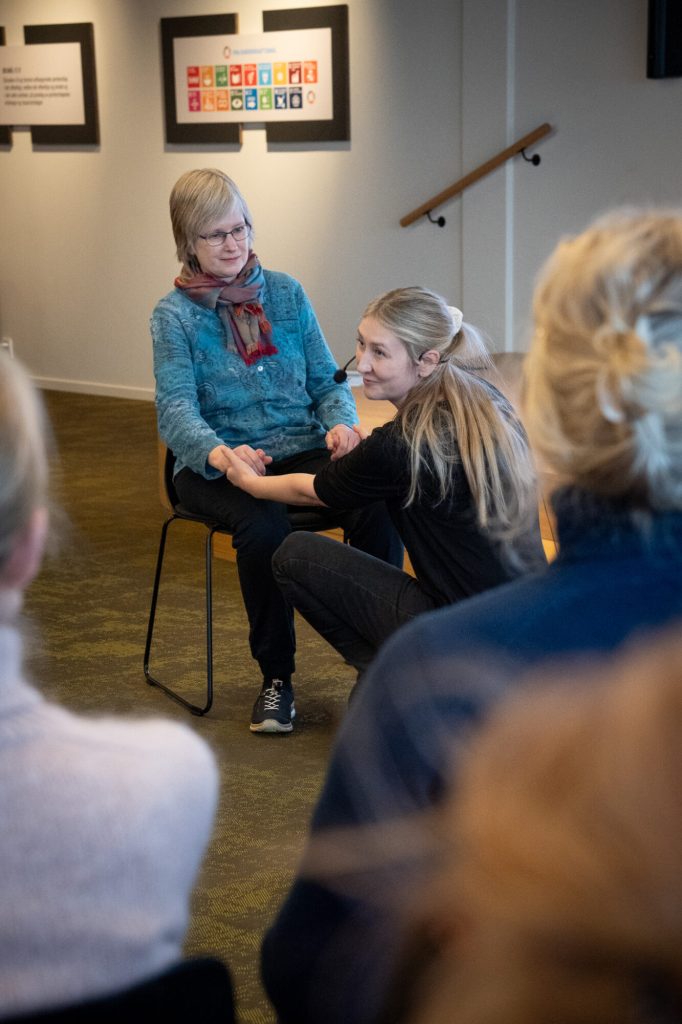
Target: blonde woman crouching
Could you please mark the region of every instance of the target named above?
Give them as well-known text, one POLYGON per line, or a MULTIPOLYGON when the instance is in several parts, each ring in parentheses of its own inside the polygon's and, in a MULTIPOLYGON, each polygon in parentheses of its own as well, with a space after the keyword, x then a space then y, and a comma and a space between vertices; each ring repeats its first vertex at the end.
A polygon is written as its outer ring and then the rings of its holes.
POLYGON ((544 563, 538 527, 534 466, 525 433, 511 405, 485 377, 492 365, 479 333, 438 295, 420 286, 389 291, 369 304, 358 327, 356 358, 366 398, 391 402, 398 409, 394 419, 365 437, 354 450, 316 474, 258 475, 236 457, 231 455, 227 478, 256 497, 292 503, 325 505, 337 509, 350 509, 383 500, 409 555, 415 576, 323 536, 300 533, 290 535, 273 556, 274 575, 288 600, 361 675, 389 635, 416 616, 492 588, 544 563))

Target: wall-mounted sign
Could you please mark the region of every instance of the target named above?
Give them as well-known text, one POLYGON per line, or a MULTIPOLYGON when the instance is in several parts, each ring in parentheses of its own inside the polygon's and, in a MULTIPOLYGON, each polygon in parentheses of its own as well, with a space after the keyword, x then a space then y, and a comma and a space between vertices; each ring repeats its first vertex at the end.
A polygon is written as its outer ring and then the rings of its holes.
POLYGON ((236 35, 175 38, 173 42, 176 118, 179 123, 253 122, 331 120, 333 115, 332 72, 332 35, 330 27, 249 35, 236 35))
MULTIPOLYGON (((7 138, 0 136, 1 141, 11 142, 10 126, 30 126, 33 144, 52 145, 79 145, 98 144, 99 137, 94 50, 94 29, 91 23, 24 26, 24 46, 0 46, 0 126, 6 126, 7 138)), ((0 42, 4 45, 4 32, 0 42)))
POLYGON ((3 46, 0 51, 0 125, 81 125, 85 123, 80 47, 77 42, 31 46, 3 46))

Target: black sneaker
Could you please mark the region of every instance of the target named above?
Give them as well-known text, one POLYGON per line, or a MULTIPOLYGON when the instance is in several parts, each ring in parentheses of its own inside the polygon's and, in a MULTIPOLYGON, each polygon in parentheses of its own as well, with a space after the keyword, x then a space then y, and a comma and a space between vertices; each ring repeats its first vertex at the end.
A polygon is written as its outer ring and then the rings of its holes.
POLYGON ((291 683, 287 684, 281 679, 265 679, 261 691, 254 705, 250 727, 251 732, 266 733, 287 733, 292 731, 293 727, 292 721, 295 716, 294 695, 291 683))

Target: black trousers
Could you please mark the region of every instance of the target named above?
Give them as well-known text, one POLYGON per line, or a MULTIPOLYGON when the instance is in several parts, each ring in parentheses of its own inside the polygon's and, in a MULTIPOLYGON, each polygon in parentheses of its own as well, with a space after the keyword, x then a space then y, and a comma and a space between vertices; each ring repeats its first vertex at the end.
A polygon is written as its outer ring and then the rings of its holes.
POLYGON ((399 627, 421 614, 439 607, 438 602, 411 574, 327 537, 298 532, 288 537, 276 552, 272 563, 276 581, 291 604, 340 654, 347 663, 355 667, 360 675, 366 670, 381 646, 399 627))
MULTIPOLYGON (((293 611, 274 580, 272 569, 272 555, 291 531, 286 504, 254 498, 230 483, 224 476, 210 481, 186 468, 176 476, 174 483, 182 504, 191 511, 211 517, 225 525, 232 535, 241 590, 248 618, 250 650, 265 678, 289 677, 295 670, 295 638, 293 611)), ((403 546, 389 516, 384 502, 375 502, 363 508, 334 514, 336 519, 346 530, 351 545, 398 567, 403 565, 403 546)), ((267 473, 279 475, 294 472, 316 473, 329 462, 330 456, 326 449, 312 449, 269 465, 267 473)))

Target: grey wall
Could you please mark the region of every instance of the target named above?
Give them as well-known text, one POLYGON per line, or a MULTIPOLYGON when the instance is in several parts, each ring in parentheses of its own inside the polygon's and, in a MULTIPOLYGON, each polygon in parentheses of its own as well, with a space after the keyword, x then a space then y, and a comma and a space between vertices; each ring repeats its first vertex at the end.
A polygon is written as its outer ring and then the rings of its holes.
POLYGON ((537 169, 518 158, 472 189, 463 200, 463 290, 466 312, 487 324, 500 348, 526 349, 532 288, 536 272, 560 235, 578 231, 596 214, 612 206, 624 204, 682 204, 680 111, 682 107, 682 79, 646 80, 647 0, 493 0, 463 0, 463 85, 462 158, 467 170, 503 147, 495 139, 511 143, 545 121, 555 126, 555 133, 537 146, 543 162, 537 169))
POLYGON ((357 318, 367 300, 386 288, 419 281, 440 291, 488 330, 497 349, 525 348, 532 281, 540 263, 561 233, 579 229, 593 214, 617 202, 679 202, 681 80, 652 82, 645 80, 646 0, 389 0, 350 0, 351 143, 312 146, 267 146, 262 129, 245 129, 241 148, 186 148, 165 146, 159 46, 159 18, 230 10, 238 13, 242 32, 260 31, 260 9, 294 6, 293 0, 190 3, 186 0, 0 0, 0 19, 10 44, 23 42, 22 24, 90 21, 94 23, 102 143, 98 150, 32 150, 29 131, 14 131, 12 148, 1 151, 0 334, 8 335, 38 381, 46 386, 146 398, 154 392, 147 323, 154 302, 170 288, 177 269, 167 212, 167 196, 176 177, 193 166, 219 165, 234 177, 246 193, 256 221, 256 249, 265 265, 295 274, 308 290, 338 360, 352 353, 357 318), (404 230, 398 218, 545 120, 555 125, 555 133, 538 147, 543 162, 537 169, 517 159, 442 208, 448 224, 442 230, 423 220, 404 230))

